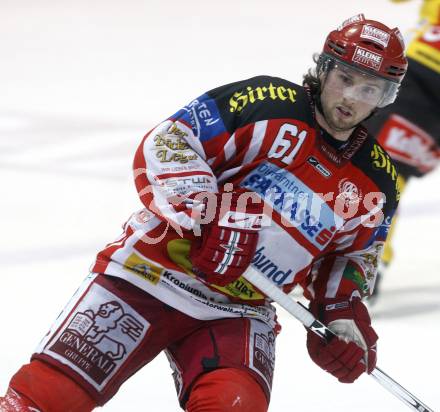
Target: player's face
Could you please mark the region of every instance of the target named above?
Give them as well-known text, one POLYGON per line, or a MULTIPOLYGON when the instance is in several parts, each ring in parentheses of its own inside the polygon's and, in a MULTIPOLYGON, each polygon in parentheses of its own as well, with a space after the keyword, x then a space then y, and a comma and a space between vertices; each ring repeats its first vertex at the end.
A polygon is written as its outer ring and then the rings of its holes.
POLYGON ((352 129, 363 120, 368 117, 381 101, 384 95, 384 91, 386 84, 385 80, 362 73, 344 66, 339 65, 330 70, 323 82, 323 88, 321 94, 321 102, 324 115, 329 127, 335 131, 344 131, 352 129))

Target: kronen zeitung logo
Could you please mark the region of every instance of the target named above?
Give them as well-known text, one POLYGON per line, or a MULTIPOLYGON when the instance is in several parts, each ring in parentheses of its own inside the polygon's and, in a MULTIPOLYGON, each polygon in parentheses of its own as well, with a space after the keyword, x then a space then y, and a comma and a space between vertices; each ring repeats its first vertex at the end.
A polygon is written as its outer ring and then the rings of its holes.
POLYGON ((245 91, 241 91, 235 92, 229 100, 230 112, 241 112, 249 103, 253 104, 257 101, 263 101, 269 98, 273 100, 289 101, 294 104, 296 100, 296 91, 295 89, 282 86, 274 86, 271 81, 268 86, 260 86, 253 88, 249 86, 246 87, 245 91))

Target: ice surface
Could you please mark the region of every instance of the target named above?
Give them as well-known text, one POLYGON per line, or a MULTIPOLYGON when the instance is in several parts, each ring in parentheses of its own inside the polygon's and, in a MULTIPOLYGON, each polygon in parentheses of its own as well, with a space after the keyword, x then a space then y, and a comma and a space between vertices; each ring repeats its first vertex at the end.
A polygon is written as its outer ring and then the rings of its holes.
MULTIPOLYGON (((123 4, 115 0, 77 1, 2 2, 0 18, 0 168, 1 211, 0 264, 0 393, 4 392, 10 377, 29 355, 86 274, 97 250, 120 233, 120 224, 140 205, 131 178, 131 162, 134 151, 143 134, 156 123, 202 92, 218 85, 258 74, 269 74, 297 81, 311 64, 311 53, 319 51, 325 34, 347 17, 360 12, 406 31, 415 21, 419 1, 398 5, 382 0, 328 2, 324 0, 310 2, 279 0, 268 2, 259 0, 210 2, 196 0, 159 2, 132 0, 123 4)), ((374 309, 375 325, 380 337, 378 365, 434 409, 440 408, 438 343, 440 335, 440 258, 438 243, 440 228, 440 175, 439 171, 428 177, 411 183, 401 204, 401 219, 396 235, 396 260, 384 282, 382 299, 374 309)), ((280 310, 283 331, 278 340, 276 369, 271 411, 388 411, 407 410, 368 376, 352 385, 342 385, 316 367, 307 357, 304 328, 280 310)), ((125 384, 115 398, 104 407, 104 411, 178 411, 169 367, 164 357, 160 356, 125 384)))

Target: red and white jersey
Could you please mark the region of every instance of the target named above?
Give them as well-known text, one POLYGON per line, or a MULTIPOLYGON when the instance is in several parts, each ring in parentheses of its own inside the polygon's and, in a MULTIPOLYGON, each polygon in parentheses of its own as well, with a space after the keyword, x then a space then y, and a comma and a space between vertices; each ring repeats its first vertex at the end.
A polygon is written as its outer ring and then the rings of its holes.
POLYGON ((133 214, 125 225, 123 235, 98 254, 93 271, 124 278, 171 306, 195 318, 204 319, 239 316, 273 318, 272 310, 264 295, 243 278, 223 287, 206 284, 194 275, 188 254, 197 229, 193 214, 197 207, 192 195, 202 192, 221 192, 227 183, 253 191, 264 200, 270 223, 259 232, 259 241, 252 265, 287 293, 296 284, 302 284, 309 298, 369 295, 374 285, 378 260, 398 200, 397 173, 389 155, 359 126, 346 144, 341 145, 317 126, 308 92, 303 87, 279 78, 260 76, 221 87, 204 94, 150 131, 144 138, 135 155, 134 166, 135 185, 145 208, 133 214), (184 194, 187 200, 176 202, 184 194))

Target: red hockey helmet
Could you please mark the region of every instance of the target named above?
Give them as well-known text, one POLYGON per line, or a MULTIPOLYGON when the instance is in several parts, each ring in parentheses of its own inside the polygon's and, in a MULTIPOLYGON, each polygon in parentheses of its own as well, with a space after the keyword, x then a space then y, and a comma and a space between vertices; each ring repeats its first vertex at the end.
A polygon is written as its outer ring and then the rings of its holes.
POLYGON ((366 19, 362 13, 347 20, 337 29, 329 33, 325 42, 324 49, 324 53, 350 65, 374 75, 399 83, 402 81, 407 69, 408 63, 404 53, 404 44, 402 36, 397 28, 391 29, 379 22, 366 19))
POLYGON ((404 53, 404 42, 402 36, 397 28, 391 29, 379 22, 365 19, 364 14, 359 14, 343 22, 339 28, 330 32, 325 41, 323 52, 318 63, 319 70, 327 71, 333 67, 340 65, 348 66, 365 75, 377 77, 387 80, 383 96, 377 106, 383 107, 393 102, 398 94, 398 90, 406 72, 408 63, 404 53))

